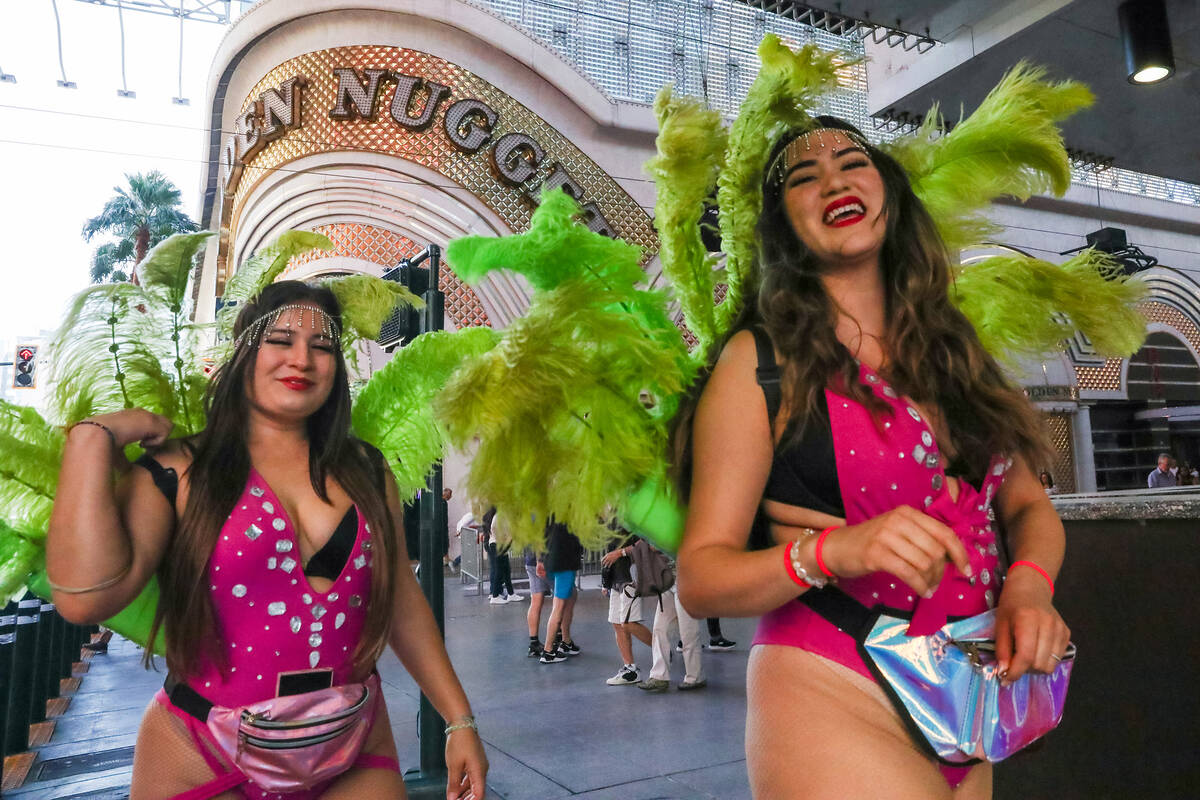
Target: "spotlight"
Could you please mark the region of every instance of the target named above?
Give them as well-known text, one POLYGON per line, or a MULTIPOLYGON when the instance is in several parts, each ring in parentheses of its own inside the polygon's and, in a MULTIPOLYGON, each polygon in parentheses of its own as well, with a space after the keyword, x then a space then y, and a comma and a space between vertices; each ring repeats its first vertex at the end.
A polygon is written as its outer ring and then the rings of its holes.
POLYGON ((1108 254, 1122 265, 1124 272, 1129 275, 1154 267, 1159 263, 1155 257, 1146 254, 1137 247, 1128 243, 1125 230, 1111 227, 1105 227, 1086 235, 1087 245, 1062 252, 1061 255, 1075 254, 1089 247, 1108 254))
POLYGON ((1128 81, 1134 84, 1149 84, 1159 82, 1173 76, 1175 69, 1170 34, 1164 0, 1128 0, 1119 6, 1118 13, 1128 81))

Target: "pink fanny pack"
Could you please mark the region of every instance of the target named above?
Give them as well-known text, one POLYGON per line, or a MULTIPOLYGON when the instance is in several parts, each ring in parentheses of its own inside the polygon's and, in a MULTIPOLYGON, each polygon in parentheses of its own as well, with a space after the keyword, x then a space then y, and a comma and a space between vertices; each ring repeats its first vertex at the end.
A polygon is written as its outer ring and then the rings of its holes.
POLYGON ((352 683, 300 694, 272 698, 245 706, 230 708, 212 705, 184 684, 169 685, 166 692, 174 704, 205 723, 215 742, 240 772, 254 784, 267 791, 288 792, 308 789, 345 771, 354 765, 374 720, 380 696, 380 681, 377 673, 373 673, 362 683, 352 683), (209 706, 206 714, 199 713, 205 705, 209 706))

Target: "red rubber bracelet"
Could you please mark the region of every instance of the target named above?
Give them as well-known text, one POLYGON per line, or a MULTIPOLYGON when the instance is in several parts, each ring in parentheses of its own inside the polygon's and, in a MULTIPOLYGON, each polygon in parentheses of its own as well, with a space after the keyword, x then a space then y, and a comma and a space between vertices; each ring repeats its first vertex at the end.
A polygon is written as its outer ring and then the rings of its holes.
POLYGON ((784 557, 785 567, 790 578, 797 584, 806 589, 811 588, 811 585, 799 577, 793 566, 791 558, 791 552, 795 542, 788 544, 784 551, 784 557))
POLYGON ((1049 586, 1053 597, 1055 590, 1055 586, 1053 581, 1045 570, 1035 563, 1027 560, 1018 560, 1010 565, 1009 570, 1023 565, 1032 568, 1037 572, 1045 579, 1049 586))
POLYGON ((824 542, 829 533, 837 529, 840 526, 832 526, 823 530, 819 536, 815 549, 815 558, 819 569, 827 578, 835 578, 834 574, 827 567, 822 556, 822 550, 824 542))

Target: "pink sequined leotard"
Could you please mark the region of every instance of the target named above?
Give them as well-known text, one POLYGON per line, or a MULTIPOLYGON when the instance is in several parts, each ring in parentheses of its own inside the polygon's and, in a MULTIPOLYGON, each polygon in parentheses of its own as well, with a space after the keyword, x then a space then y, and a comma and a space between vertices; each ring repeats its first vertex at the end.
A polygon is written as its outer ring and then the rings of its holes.
MULTIPOLYGON (((859 377, 889 409, 877 427, 867 407, 829 389, 825 390, 838 482, 847 525, 856 525, 905 504, 921 510, 952 528, 965 545, 976 580, 969 580, 950 564, 931 599, 920 598, 898 578, 884 571, 839 581, 839 587, 867 607, 881 605, 913 613, 909 635, 925 635, 941 627, 949 616, 969 616, 993 607, 999 591, 998 556, 991 504, 1011 463, 993 455, 982 484, 977 488, 960 479, 957 499, 952 498, 933 431, 914 404, 894 390, 872 369, 862 364, 859 377)), ((854 640, 796 599, 762 616, 753 643, 795 646, 822 656, 875 680, 859 654, 854 640)), ((965 776, 967 768, 941 767, 950 785, 956 785, 965 776)))
MULTIPOLYGON (((372 577, 371 530, 356 508, 351 511, 358 520, 353 544, 345 564, 327 591, 318 591, 310 585, 302 568, 296 531, 278 497, 258 472, 252 469, 245 489, 221 530, 206 572, 215 616, 216 636, 225 654, 223 666, 205 658, 189 676, 188 685, 216 706, 237 707, 274 697, 279 673, 331 668, 333 686, 363 680, 367 676, 354 674, 353 656, 365 624, 372 577)), ((202 723, 171 703, 161 689, 155 698, 187 723, 199 749, 219 777, 230 775, 230 767, 211 758, 206 742, 209 732, 202 723)), ((305 800, 318 797, 327 784, 306 792, 276 793, 263 790, 248 782, 236 787, 253 800, 305 800)), ((361 756, 360 764, 398 770, 394 760, 361 756)), ((224 788, 215 782, 202 790, 219 794, 224 788)), ((186 794, 190 797, 207 797, 213 794, 186 794)))

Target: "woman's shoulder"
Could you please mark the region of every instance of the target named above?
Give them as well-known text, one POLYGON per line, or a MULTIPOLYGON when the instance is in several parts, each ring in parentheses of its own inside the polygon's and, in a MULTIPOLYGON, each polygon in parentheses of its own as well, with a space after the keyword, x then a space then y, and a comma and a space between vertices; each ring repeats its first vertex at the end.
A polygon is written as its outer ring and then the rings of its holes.
POLYGON ((166 469, 174 470, 177 474, 182 476, 192 464, 195 454, 195 445, 189 436, 183 439, 171 439, 160 448, 145 454, 151 459, 166 469))

